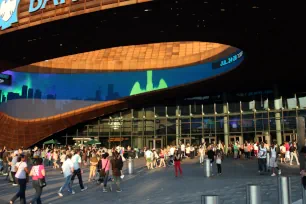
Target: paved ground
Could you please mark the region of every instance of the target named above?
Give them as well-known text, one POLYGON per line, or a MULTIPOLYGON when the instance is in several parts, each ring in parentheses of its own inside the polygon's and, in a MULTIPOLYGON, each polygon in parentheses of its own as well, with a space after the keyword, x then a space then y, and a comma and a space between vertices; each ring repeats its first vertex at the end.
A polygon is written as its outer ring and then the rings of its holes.
MULTIPOLYGON (((63 182, 63 176, 57 171, 49 169, 47 179, 48 185, 44 190, 42 198, 43 203, 57 204, 62 203, 68 204, 89 203, 104 203, 115 204, 119 203, 130 204, 141 203, 145 204, 158 203, 201 203, 201 196, 212 194, 220 196, 221 203, 225 204, 229 204, 233 203, 238 204, 246 203, 246 184, 257 184, 261 185, 262 198, 265 204, 271 203, 272 204, 278 203, 277 198, 277 177, 271 177, 270 174, 260 176, 257 172, 256 160, 238 160, 226 159, 222 165, 224 173, 220 176, 216 176, 209 178, 204 178, 204 168, 198 164, 196 159, 192 160, 184 160, 182 165, 184 177, 175 178, 173 167, 161 168, 149 171, 143 168, 144 161, 141 159, 135 161, 136 174, 131 176, 127 176, 123 179, 122 186, 123 192, 119 193, 114 192, 102 193, 102 188, 93 183, 87 183, 88 174, 88 170, 84 175, 85 182, 88 187, 87 191, 81 193, 78 185, 74 184, 75 195, 67 195, 65 194, 63 198, 59 198, 56 193, 63 182)), ((301 197, 301 193, 299 172, 296 166, 282 166, 283 175, 292 177, 292 201, 298 201, 301 197)), ((0 203, 7 203, 14 194, 18 188, 10 185, 0 177, 0 203)), ((32 198, 34 191, 29 183, 26 193, 28 202, 32 198)))

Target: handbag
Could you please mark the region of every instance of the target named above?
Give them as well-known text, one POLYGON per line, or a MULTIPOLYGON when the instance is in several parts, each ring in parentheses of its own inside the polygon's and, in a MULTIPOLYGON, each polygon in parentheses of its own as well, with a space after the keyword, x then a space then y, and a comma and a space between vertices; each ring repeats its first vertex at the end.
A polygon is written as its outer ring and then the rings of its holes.
POLYGON ((42 177, 44 178, 38 179, 39 186, 42 188, 46 187, 47 185, 45 178, 46 177, 42 177))

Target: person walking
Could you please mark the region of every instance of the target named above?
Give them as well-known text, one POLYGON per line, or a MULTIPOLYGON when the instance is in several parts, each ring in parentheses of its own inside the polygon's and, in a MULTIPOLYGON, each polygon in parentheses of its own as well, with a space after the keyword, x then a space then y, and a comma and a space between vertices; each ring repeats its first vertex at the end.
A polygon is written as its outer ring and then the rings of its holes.
POLYGON ((182 154, 179 154, 178 150, 176 149, 174 153, 174 159, 175 173, 175 177, 178 177, 178 170, 179 170, 181 177, 183 174, 181 166, 181 161, 183 152, 182 154))
POLYGON ((261 146, 259 146, 258 158, 259 172, 261 176, 264 173, 262 172, 266 172, 267 168, 266 165, 267 151, 266 147, 264 145, 264 141, 263 143, 262 141, 261 146))
POLYGON ((15 177, 16 171, 16 166, 18 159, 18 151, 14 151, 13 155, 12 160, 13 161, 9 162, 11 169, 11 176, 13 183, 12 185, 14 186, 18 186, 18 183, 17 185, 15 177))
POLYGON ((216 158, 216 162, 217 166, 218 175, 221 175, 222 171, 221 162, 222 164, 222 152, 219 150, 217 150, 216 158))
POLYGON ((278 152, 279 152, 277 148, 274 143, 272 143, 270 149, 270 166, 272 169, 272 175, 270 176, 276 176, 275 169, 278 169, 277 161, 278 157, 278 152))
POLYGON ((70 153, 68 155, 67 153, 67 158, 64 162, 62 166, 63 176, 64 174, 65 181, 64 185, 59 189, 58 194, 61 198, 63 195, 62 193, 65 188, 68 188, 68 192, 72 193, 70 194, 75 194, 75 193, 72 189, 70 184, 71 182, 71 178, 74 171, 73 164, 71 160, 72 156, 70 153))
POLYGON ((165 151, 166 150, 162 149, 161 148, 159 156, 160 160, 159 167, 166 167, 165 160, 165 151))
MULTIPOLYGON (((108 192, 107 190, 107 186, 109 174, 110 166, 110 162, 108 158, 109 156, 109 155, 106 151, 106 153, 102 155, 101 164, 101 166, 100 175, 101 173, 104 178, 103 185, 103 192, 108 192)), ((111 187, 110 190, 112 190, 111 187)))
POLYGON ((113 154, 113 157, 111 161, 112 170, 114 182, 116 185, 116 191, 118 192, 122 192, 122 190, 120 188, 120 182, 121 170, 123 166, 123 162, 121 157, 119 153, 116 150, 113 154))
POLYGON ((80 187, 82 192, 86 190, 87 190, 87 186, 85 187, 84 188, 82 177, 83 171, 81 169, 80 165, 82 165, 82 160, 79 154, 80 154, 80 152, 79 150, 75 150, 75 154, 73 155, 71 160, 73 164, 74 171, 71 178, 71 187, 75 178, 76 175, 78 178, 80 187))
POLYGON ((200 162, 201 165, 204 161, 205 152, 204 147, 204 143, 200 146, 199 151, 200 158, 199 156, 200 162))
POLYGON ((25 161, 25 155, 21 154, 23 155, 20 155, 21 161, 16 163, 15 170, 16 168, 16 172, 15 177, 18 181, 19 187, 20 187, 19 190, 15 196, 10 200, 10 204, 13 204, 17 198, 20 198, 20 203, 22 204, 26 204, 26 200, 25 195, 27 180, 27 175, 29 172, 27 167, 27 163, 25 161))
MULTIPOLYGON (((64 151, 66 150, 62 151, 62 153, 60 157, 60 166, 61 168, 66 159, 66 151, 64 151)), ((61 174, 63 174, 63 172, 61 169, 61 174)))
POLYGON ((290 148, 289 150, 290 152, 290 165, 294 165, 292 164, 293 158, 294 156, 297 163, 298 166, 299 164, 300 166, 298 157, 297 152, 297 147, 295 141, 290 148))
POLYGON ((90 170, 89 177, 88 181, 94 180, 95 178, 96 173, 97 169, 98 160, 95 153, 92 153, 92 157, 90 159, 90 170))
POLYGON ((43 179, 45 176, 45 169, 43 163, 43 159, 41 158, 36 158, 34 161, 35 163, 30 172, 30 176, 32 177, 32 185, 35 190, 35 194, 33 198, 30 203, 30 204, 34 204, 36 202, 37 204, 41 204, 41 196, 43 188, 44 187, 40 186, 39 179, 43 179))
POLYGON ((214 170, 213 172, 214 167, 213 169, 213 165, 215 158, 215 151, 214 153, 213 148, 211 144, 208 148, 208 150, 207 154, 208 158, 210 161, 211 168, 212 172, 212 176, 214 173, 213 174, 214 170))

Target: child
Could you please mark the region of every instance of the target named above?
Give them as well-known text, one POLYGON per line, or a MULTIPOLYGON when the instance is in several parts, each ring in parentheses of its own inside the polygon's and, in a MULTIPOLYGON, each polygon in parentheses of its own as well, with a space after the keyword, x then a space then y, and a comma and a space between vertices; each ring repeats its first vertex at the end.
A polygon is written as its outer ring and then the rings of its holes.
POLYGON ((222 155, 221 151, 218 151, 216 157, 216 162, 219 176, 220 174, 221 176, 222 170, 221 166, 222 160, 222 155))

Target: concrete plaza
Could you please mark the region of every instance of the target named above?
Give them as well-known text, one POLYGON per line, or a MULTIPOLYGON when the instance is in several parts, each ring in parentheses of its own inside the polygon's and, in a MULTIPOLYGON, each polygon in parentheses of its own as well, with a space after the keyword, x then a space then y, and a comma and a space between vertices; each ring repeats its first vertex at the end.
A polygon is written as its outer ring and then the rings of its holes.
MULTIPOLYGON (((257 171, 257 160, 241 160, 225 159, 222 165, 222 175, 209 178, 204 178, 204 167, 198 164, 198 158, 192 160, 188 159, 183 161, 182 165, 184 177, 175 178, 173 167, 159 168, 148 171, 144 166, 144 159, 135 160, 135 175, 128 175, 125 168, 126 175, 122 182, 121 186, 123 191, 120 193, 114 192, 102 193, 102 187, 92 182, 88 183, 88 169, 86 169, 83 178, 84 182, 88 187, 87 191, 81 192, 76 178, 74 185, 75 195, 64 194, 64 197, 60 198, 56 193, 64 181, 63 176, 59 171, 48 168, 47 173, 47 180, 48 186, 43 190, 42 199, 43 203, 53 204, 66 203, 64 204, 105 203, 113 204, 120 203, 129 204, 142 203, 146 204, 157 203, 201 203, 201 195, 219 195, 222 204, 242 204, 246 203, 246 188, 247 184, 257 184, 261 185, 262 198, 265 204, 271 203, 272 204, 278 203, 277 182, 277 177, 271 177, 269 172, 265 175, 259 175, 257 171)), ((282 165, 282 175, 291 177, 292 197, 293 202, 301 199, 301 192, 299 171, 297 166, 282 165)), ((4 177, 0 177, 0 203, 7 203, 18 189, 5 181, 4 177)), ((30 201, 34 193, 33 189, 30 181, 26 193, 27 201, 30 201)), ((16 203, 20 203, 17 199, 16 203)))

